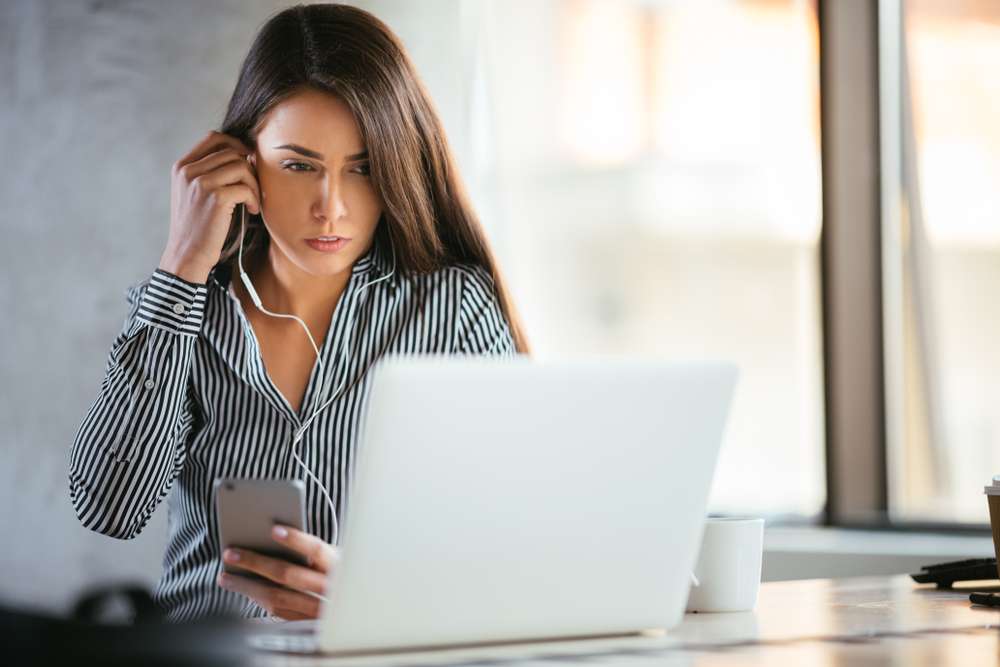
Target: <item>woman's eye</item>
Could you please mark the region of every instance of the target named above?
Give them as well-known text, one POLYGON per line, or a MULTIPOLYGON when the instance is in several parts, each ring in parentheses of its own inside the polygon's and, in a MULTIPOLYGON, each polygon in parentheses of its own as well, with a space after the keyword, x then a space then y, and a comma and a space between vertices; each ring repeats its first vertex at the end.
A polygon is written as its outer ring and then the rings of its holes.
POLYGON ((284 168, 291 171, 311 171, 312 167, 307 164, 299 162, 292 162, 288 163, 285 163, 284 168), (296 167, 304 167, 304 169, 294 168, 296 167))
POLYGON ((366 163, 356 166, 352 171, 365 176, 370 175, 370 165, 366 163))

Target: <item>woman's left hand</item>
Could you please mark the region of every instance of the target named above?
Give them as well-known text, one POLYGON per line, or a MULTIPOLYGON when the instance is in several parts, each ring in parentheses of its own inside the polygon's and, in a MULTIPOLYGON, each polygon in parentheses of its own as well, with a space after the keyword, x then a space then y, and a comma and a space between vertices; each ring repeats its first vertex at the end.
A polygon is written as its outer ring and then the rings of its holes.
POLYGON ((327 575, 338 559, 338 552, 334 547, 317 537, 290 527, 276 525, 272 530, 272 538, 277 542, 303 555, 308 565, 299 565, 283 559, 270 557, 245 549, 227 548, 223 555, 224 561, 229 565, 255 573, 269 581, 262 581, 221 571, 216 582, 223 588, 239 593, 249 598, 268 611, 273 616, 288 620, 315 618, 319 617, 321 597, 325 595, 327 575))

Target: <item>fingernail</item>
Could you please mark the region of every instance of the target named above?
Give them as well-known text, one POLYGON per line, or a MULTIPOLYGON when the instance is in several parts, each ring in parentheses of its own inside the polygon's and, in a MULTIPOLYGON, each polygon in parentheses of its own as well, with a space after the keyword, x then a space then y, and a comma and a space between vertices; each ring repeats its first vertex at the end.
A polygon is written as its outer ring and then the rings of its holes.
POLYGON ((227 549, 224 553, 224 558, 231 562, 236 562, 240 560, 240 554, 232 549, 227 549))
POLYGON ((275 526, 272 531, 275 538, 280 539, 284 539, 288 536, 288 532, 286 528, 282 526, 275 526))

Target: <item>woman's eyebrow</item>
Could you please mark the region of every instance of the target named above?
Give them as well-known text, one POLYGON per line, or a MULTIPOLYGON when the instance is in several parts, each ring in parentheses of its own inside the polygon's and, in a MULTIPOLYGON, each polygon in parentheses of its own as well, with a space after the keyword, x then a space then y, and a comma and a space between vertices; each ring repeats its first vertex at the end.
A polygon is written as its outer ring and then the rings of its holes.
MULTIPOLYGON (((279 146, 275 146, 274 149, 279 150, 284 149, 293 151, 304 156, 320 160, 324 160, 324 156, 320 153, 296 144, 284 144, 279 146)), ((357 160, 367 158, 368 154, 367 150, 364 150, 359 153, 351 155, 346 158, 349 161, 357 160)))

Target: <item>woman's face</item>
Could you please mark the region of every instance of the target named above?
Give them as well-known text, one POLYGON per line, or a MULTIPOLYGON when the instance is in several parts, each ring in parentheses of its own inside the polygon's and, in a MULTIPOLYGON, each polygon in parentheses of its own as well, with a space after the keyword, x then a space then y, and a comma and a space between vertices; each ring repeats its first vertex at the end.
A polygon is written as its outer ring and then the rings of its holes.
POLYGON ((280 102, 265 115, 258 127, 253 158, 261 190, 263 214, 271 240, 273 262, 289 262, 303 271, 316 276, 331 276, 349 269, 370 248, 383 207, 369 179, 369 163, 365 145, 355 118, 346 103, 332 94, 312 89, 303 89, 280 102), (334 237, 342 240, 325 241, 334 237))

